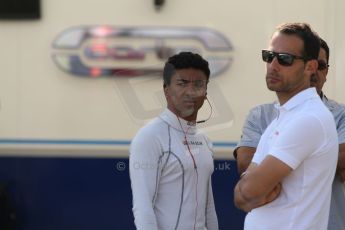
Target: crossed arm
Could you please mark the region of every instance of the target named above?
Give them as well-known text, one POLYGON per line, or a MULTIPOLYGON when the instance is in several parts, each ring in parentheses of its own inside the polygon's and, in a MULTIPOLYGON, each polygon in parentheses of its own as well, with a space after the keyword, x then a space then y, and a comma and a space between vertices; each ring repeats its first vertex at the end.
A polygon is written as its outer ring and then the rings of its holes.
MULTIPOLYGON (((256 148, 242 146, 237 149, 237 163, 239 175, 246 171, 246 175, 241 178, 235 188, 235 206, 247 212, 251 211, 254 208, 256 208, 271 202, 279 196, 281 189, 281 183, 282 175, 288 171, 289 173, 292 169, 291 168, 279 160, 271 156, 266 157, 262 164, 258 166, 254 163, 250 163, 256 150, 256 148), (264 164, 270 164, 270 162, 277 162, 270 166, 278 167, 276 166, 282 163, 281 170, 276 171, 275 173, 274 168, 263 170, 264 164), (269 175, 276 176, 275 178, 269 177, 269 175), (253 175, 259 172, 259 175, 253 175), (279 171, 279 175, 275 174, 279 171)), ((337 175, 342 182, 345 182, 345 143, 339 145, 339 151, 337 169, 337 175)))
MULTIPOLYGON (((237 152, 237 163, 238 173, 241 175, 249 166, 256 150, 256 148, 251 147, 241 146, 236 150, 237 152)), ((345 143, 341 143, 343 144, 339 144, 339 151, 337 167, 337 174, 342 182, 345 182, 345 143)))
POLYGON ((235 187, 234 194, 234 200, 236 207, 244 211, 248 212, 255 208, 259 207, 271 202, 276 199, 279 195, 281 190, 281 183, 284 177, 285 178, 293 169, 283 162, 272 155, 268 155, 259 165, 252 163, 248 168, 245 175, 241 177, 241 178, 235 187))

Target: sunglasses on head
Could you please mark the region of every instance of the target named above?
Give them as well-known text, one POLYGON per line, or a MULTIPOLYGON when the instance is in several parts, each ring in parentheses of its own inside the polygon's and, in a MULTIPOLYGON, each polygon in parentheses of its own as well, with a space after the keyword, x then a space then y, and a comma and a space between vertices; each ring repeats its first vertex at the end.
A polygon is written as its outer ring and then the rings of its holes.
POLYGON ((279 53, 267 50, 262 50, 262 58, 264 62, 271 63, 276 56, 277 58, 277 60, 280 65, 285 66, 291 66, 293 63, 295 59, 300 59, 305 60, 305 58, 303 57, 290 54, 286 53, 279 53))
POLYGON ((323 60, 318 60, 318 70, 324 70, 328 68, 330 66, 323 60))

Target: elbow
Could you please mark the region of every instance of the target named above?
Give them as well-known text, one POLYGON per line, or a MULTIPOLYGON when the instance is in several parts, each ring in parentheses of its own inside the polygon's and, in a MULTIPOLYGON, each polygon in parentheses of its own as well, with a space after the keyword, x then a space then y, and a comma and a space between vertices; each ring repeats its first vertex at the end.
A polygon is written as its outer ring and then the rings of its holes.
POLYGON ((252 206, 251 206, 250 202, 247 201, 242 198, 244 197, 238 196, 235 195, 234 200, 235 207, 245 212, 250 212, 252 210, 252 206))
POLYGON ((237 192, 235 192, 234 197, 234 203, 235 207, 239 209, 244 211, 244 208, 245 202, 241 196, 242 195, 237 192))

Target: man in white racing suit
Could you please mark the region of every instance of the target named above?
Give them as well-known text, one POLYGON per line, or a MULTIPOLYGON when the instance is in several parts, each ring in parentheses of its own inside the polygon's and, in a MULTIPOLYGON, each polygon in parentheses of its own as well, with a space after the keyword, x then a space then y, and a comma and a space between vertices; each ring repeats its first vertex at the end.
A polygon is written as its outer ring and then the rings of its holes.
POLYGON ((169 58, 165 65, 163 73, 164 81, 164 91, 167 102, 167 109, 149 123, 140 129, 132 141, 130 149, 130 175, 133 199, 133 210, 136 228, 142 230, 164 230, 176 229, 180 230, 203 229, 218 229, 218 224, 213 197, 211 178, 214 169, 213 160, 212 145, 206 136, 197 130, 196 125, 197 114, 207 96, 207 85, 210 73, 208 62, 199 55, 188 52, 182 52, 169 58))

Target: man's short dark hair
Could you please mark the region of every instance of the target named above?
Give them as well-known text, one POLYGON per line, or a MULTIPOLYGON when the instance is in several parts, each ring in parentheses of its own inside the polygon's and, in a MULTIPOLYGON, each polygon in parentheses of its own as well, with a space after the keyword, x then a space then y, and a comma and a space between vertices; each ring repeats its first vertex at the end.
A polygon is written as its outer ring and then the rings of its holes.
POLYGON ((302 54, 305 60, 306 61, 315 59, 316 61, 318 58, 320 47, 320 39, 316 32, 314 32, 311 28, 309 24, 305 23, 285 23, 280 25, 276 28, 278 32, 288 35, 294 35, 298 37, 303 41, 304 45, 304 50, 302 50, 302 54))
POLYGON ((207 79, 207 81, 209 80, 210 72, 209 66, 208 62, 204 59, 198 54, 190 52, 181 52, 177 54, 170 57, 165 64, 163 71, 163 73, 164 87, 165 87, 171 83, 171 78, 176 72, 176 70, 192 68, 195 69, 200 70, 206 75, 207 79))
POLYGON ((320 39, 320 47, 325 50, 326 55, 327 63, 329 62, 329 58, 330 52, 329 48, 326 42, 321 38, 320 39))

